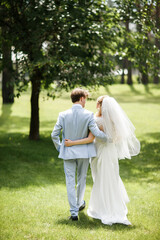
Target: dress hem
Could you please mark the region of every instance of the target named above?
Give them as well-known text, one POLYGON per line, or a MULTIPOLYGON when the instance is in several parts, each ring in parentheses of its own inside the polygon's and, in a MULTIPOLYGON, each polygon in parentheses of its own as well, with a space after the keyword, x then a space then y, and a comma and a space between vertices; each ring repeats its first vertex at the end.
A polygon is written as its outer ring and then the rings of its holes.
POLYGON ((97 215, 92 212, 92 214, 88 208, 87 212, 88 216, 93 218, 96 219, 100 220, 103 224, 108 225, 117 224, 115 223, 127 225, 132 225, 131 222, 130 223, 128 219, 123 220, 125 219, 119 219, 121 218, 117 219, 114 219, 113 217, 110 219, 103 218, 103 219, 97 215))

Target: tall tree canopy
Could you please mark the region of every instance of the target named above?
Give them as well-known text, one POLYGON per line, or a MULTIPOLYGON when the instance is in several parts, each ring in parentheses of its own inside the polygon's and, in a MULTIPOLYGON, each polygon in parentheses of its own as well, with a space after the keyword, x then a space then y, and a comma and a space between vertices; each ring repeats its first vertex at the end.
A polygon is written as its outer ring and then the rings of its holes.
MULTIPOLYGON (((153 75, 155 84, 159 82, 160 23, 159 25, 160 5, 159 0, 134 0, 108 1, 108 6, 106 1, 94 0, 40 0, 2 0, 0 3, 0 22, 1 32, 6 33, 1 35, 0 42, 6 43, 6 54, 3 53, 3 57, 10 59, 7 65, 11 69, 10 73, 14 73, 14 77, 18 92, 17 97, 30 82, 32 88, 31 97, 31 106, 30 139, 39 139, 39 96, 40 92, 43 88, 48 89, 48 95, 55 96, 56 91, 63 89, 69 90, 77 85, 90 86, 106 84, 110 80, 117 61, 121 68, 128 67, 128 84, 132 84, 131 74, 132 67, 138 68, 139 70, 142 83, 147 84, 149 74, 153 75), (15 53, 19 53, 17 62, 18 70, 14 71, 11 68, 10 50, 11 46, 15 53)), ((4 70, 5 64, 2 65, 4 70)))
POLYGON ((107 7, 104 1, 78 0, 73 0, 69 1, 65 0, 44 0, 40 1, 34 0, 30 1, 26 0, 22 0, 12 1, 2 0, 0 7, 0 20, 1 26, 8 26, 8 35, 16 52, 22 52, 22 56, 19 60, 19 70, 15 77, 19 92, 22 91, 24 86, 30 82, 32 86, 31 103, 30 139, 39 139, 39 94, 42 87, 48 88, 52 85, 55 91, 59 88, 71 88, 77 85, 98 85, 106 83, 110 75, 110 73, 114 65, 113 60, 113 56, 115 49, 116 35, 120 33, 120 29, 118 24, 116 11, 107 7), (24 76, 27 71, 29 75, 29 82, 24 76), (4 15, 7 16, 7 21, 5 21, 4 15))
POLYGON ((117 0, 113 6, 118 9, 122 26, 128 24, 128 28, 125 29, 124 36, 126 36, 120 40, 125 43, 120 45, 119 52, 119 56, 122 56, 130 60, 135 68, 138 68, 140 73, 140 77, 143 84, 147 84, 149 80, 148 79, 149 72, 154 78, 154 82, 157 83, 159 82, 159 78, 160 44, 160 0, 154 0, 151 1, 147 0, 120 0, 122 1, 117 0))

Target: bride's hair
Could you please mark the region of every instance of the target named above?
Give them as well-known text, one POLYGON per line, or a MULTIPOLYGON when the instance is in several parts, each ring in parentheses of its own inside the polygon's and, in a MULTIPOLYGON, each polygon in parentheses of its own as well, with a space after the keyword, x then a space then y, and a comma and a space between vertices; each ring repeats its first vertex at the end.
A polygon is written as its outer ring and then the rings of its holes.
POLYGON ((108 95, 103 95, 97 98, 97 103, 98 103, 102 106, 103 99, 106 97, 108 97, 108 95))
POLYGON ((97 103, 101 104, 100 105, 100 109, 99 110, 96 114, 96 116, 100 116, 102 113, 102 106, 103 100, 106 96, 107 98, 107 95, 103 95, 97 98, 97 103))

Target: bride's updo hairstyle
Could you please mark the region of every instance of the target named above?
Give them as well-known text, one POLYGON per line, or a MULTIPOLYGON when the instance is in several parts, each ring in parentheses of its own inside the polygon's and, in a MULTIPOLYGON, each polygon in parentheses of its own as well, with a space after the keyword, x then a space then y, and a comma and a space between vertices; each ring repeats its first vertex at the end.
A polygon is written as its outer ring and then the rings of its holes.
POLYGON ((108 95, 104 95, 102 96, 101 96, 97 98, 97 103, 101 104, 99 105, 102 106, 102 101, 103 103, 104 98, 109 97, 108 95))
POLYGON ((100 108, 98 108, 98 111, 96 115, 99 116, 102 114, 102 107, 103 99, 108 96, 106 95, 102 96, 101 96, 97 98, 97 104, 99 104, 100 108))
POLYGON ((89 92, 86 90, 84 90, 80 88, 78 88, 74 89, 71 93, 71 99, 73 103, 78 102, 79 101, 81 97, 88 98, 89 92))

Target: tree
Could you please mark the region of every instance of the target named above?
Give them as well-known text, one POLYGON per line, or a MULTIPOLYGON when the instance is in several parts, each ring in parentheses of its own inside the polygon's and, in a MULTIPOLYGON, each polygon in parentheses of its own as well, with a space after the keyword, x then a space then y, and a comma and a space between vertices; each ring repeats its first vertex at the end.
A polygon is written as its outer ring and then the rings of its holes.
POLYGON ((149 41, 148 40, 148 36, 146 31, 144 31, 145 27, 145 14, 146 16, 145 9, 146 5, 142 3, 140 2, 142 1, 137 0, 136 2, 137 16, 139 17, 139 21, 137 23, 137 30, 139 33, 138 37, 137 38, 137 43, 139 40, 139 50, 138 48, 140 54, 135 53, 136 56, 137 54, 140 61, 138 61, 139 65, 138 67, 141 74, 141 80, 144 85, 148 84, 148 68, 147 63, 146 48, 146 46, 148 50, 148 45, 149 41))
MULTIPOLYGON (((2 14, 2 16, 6 24, 2 26, 0 30, 1 32, 1 51, 3 56, 2 61, 2 70, 3 68, 2 75, 2 92, 3 104, 9 103, 13 103, 14 101, 14 86, 13 73, 13 69, 11 55, 11 42, 9 38, 8 37, 8 28, 7 23, 8 25, 8 19, 5 15, 5 14, 2 14)), ((0 13, 2 13, 2 9, 5 7, 1 6, 0 11, 0 13)), ((5 11, 3 12, 5 13, 5 11)))
MULTIPOLYGON (((158 0, 156 0, 156 7, 154 17, 155 15, 155 24, 156 28, 155 35, 155 44, 156 48, 160 51, 160 1, 158 0)), ((159 62, 160 56, 158 51, 156 51, 154 55, 155 57, 155 62, 154 77, 154 83, 157 84, 159 83, 159 66, 160 66, 159 62)))
POLYGON ((148 75, 151 74, 158 76, 159 62, 159 48, 157 43, 155 44, 153 40, 154 38, 158 40, 160 34, 158 29, 159 25, 157 24, 159 20, 159 15, 158 13, 155 18, 155 14, 157 11, 158 1, 152 0, 153 1, 143 0, 134 0, 136 1, 128 0, 122 0, 120 1, 115 1, 117 10, 120 15, 121 24, 126 23, 126 25, 128 20, 132 24, 132 28, 130 33, 128 33, 128 28, 126 28, 126 34, 124 34, 128 40, 125 47, 127 49, 125 52, 125 57, 130 59, 134 67, 138 68, 141 75, 141 83, 146 84, 149 82, 148 75), (135 26, 137 26, 137 30, 136 32, 135 26))
MULTIPOLYGON (((132 66, 131 62, 127 57, 126 59, 126 66, 128 70, 128 74, 127 83, 128 85, 132 85, 133 84, 132 77, 132 66)), ((127 37, 127 41, 129 36, 130 31, 129 26, 129 20, 126 20, 125 25, 126 25, 127 37)), ((126 45, 126 40, 125 43, 126 45)))
MULTIPOLYGON (((50 0, 36 1, 38 0, 28 1, 24 0, 12 1, 7 1, 3 0, 1 4, 5 6, 9 22, 10 35, 16 52, 20 51, 24 54, 19 62, 20 69, 18 73, 17 84, 19 91, 23 90, 23 86, 27 85, 30 80, 32 86, 31 101, 31 113, 30 132, 29 137, 34 140, 39 139, 39 95, 42 88, 49 89, 51 85, 54 93, 58 90, 64 88, 67 90, 77 85, 102 85, 107 82, 106 75, 110 76, 110 73, 114 65, 113 64, 112 52, 114 49, 110 47, 115 38, 115 34, 118 30, 118 25, 116 25, 116 13, 112 11, 101 1, 90 1, 80 0, 62 1, 58 0, 54 1, 50 0), (29 74, 29 81, 26 81, 24 73, 27 71, 29 74)), ((0 22, 5 24, 1 17, 0 22)))

